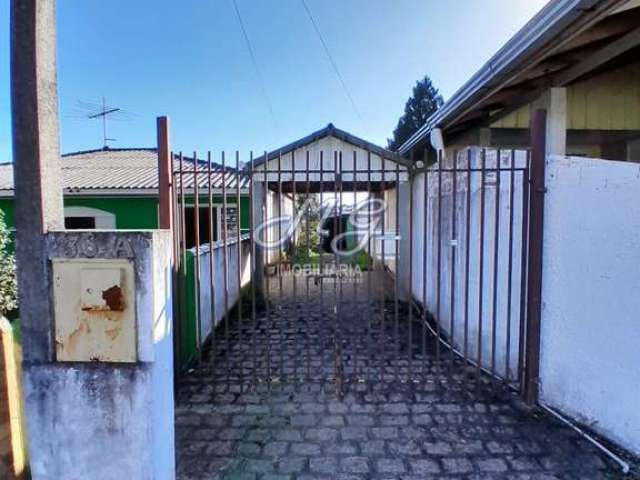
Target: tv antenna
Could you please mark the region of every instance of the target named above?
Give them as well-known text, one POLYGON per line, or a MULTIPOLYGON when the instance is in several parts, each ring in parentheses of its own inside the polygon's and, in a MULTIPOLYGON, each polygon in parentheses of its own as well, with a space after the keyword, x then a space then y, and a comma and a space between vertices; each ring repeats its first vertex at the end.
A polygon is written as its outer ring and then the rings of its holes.
POLYGON ((109 138, 107 135, 107 117, 108 115, 116 113, 120 111, 120 108, 114 107, 107 107, 104 95, 102 98, 102 107, 101 111, 93 114, 89 114, 88 117, 90 119, 97 119, 101 118, 103 125, 103 148, 106 149, 108 148, 108 142, 117 140, 114 138, 109 138))
POLYGON ((108 120, 118 121, 127 120, 136 115, 125 111, 118 107, 108 105, 103 95, 101 104, 81 101, 77 101, 77 107, 67 116, 73 118, 96 120, 102 120, 103 149, 109 149, 109 142, 114 142, 118 140, 108 136, 107 129, 108 120))

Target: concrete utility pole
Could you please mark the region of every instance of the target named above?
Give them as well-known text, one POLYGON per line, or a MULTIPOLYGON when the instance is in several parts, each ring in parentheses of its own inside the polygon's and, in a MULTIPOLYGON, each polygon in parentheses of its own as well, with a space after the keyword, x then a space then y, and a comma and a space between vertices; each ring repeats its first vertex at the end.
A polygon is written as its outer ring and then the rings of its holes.
POLYGON ((34 480, 54 480, 65 478, 175 480, 171 271, 172 238, 169 231, 64 231, 61 172, 59 148, 56 60, 55 0, 11 0, 11 85, 14 152, 19 305, 23 331, 23 378, 31 475, 34 480), (114 322, 121 326, 115 336, 111 334, 114 322), (108 292, 116 298, 115 304, 104 295, 108 292))
POLYGON ((21 323, 24 341, 24 364, 47 362, 52 359, 52 326, 53 316, 49 299, 49 285, 44 237, 46 231, 64 228, 60 159, 56 62, 56 0, 12 0, 11 5, 11 84, 16 232, 16 247, 21 323))

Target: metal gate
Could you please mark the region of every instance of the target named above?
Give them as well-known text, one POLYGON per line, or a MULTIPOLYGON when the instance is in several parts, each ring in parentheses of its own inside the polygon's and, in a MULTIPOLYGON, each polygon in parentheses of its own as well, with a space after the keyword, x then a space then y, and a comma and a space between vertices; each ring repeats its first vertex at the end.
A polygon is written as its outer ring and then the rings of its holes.
POLYGON ((529 216, 529 152, 469 149, 440 157, 436 163, 404 159, 384 150, 327 151, 302 148, 241 159, 237 151, 230 162, 223 152, 215 161, 211 152, 203 159, 178 155, 173 157, 176 339, 176 366, 180 375, 192 368, 218 383, 240 385, 239 389, 262 385, 332 383, 340 394, 354 386, 394 382, 411 384, 429 381, 434 370, 459 367, 464 380, 500 379, 499 383, 517 387, 522 376, 525 314, 527 224, 529 216))

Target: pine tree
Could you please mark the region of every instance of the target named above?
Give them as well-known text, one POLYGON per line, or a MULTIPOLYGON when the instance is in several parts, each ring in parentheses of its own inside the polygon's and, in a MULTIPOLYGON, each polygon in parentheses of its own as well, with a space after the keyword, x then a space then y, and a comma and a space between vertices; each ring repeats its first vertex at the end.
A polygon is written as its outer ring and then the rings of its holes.
POLYGON ((388 140, 388 148, 394 152, 421 127, 425 124, 426 120, 444 103, 443 99, 438 90, 433 85, 429 77, 425 76, 421 81, 418 81, 413 89, 413 94, 407 101, 405 105, 404 113, 400 119, 393 133, 393 138, 388 140))

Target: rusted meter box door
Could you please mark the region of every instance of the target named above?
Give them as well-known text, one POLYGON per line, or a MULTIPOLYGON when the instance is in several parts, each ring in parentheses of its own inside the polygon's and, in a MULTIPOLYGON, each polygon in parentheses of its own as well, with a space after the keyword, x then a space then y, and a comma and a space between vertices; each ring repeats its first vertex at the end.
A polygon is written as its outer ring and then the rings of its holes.
POLYGON ((135 281, 132 261, 119 259, 110 260, 62 259, 53 259, 52 264, 54 292, 56 359, 62 362, 108 362, 129 363, 137 361, 137 349, 135 303, 135 281))

